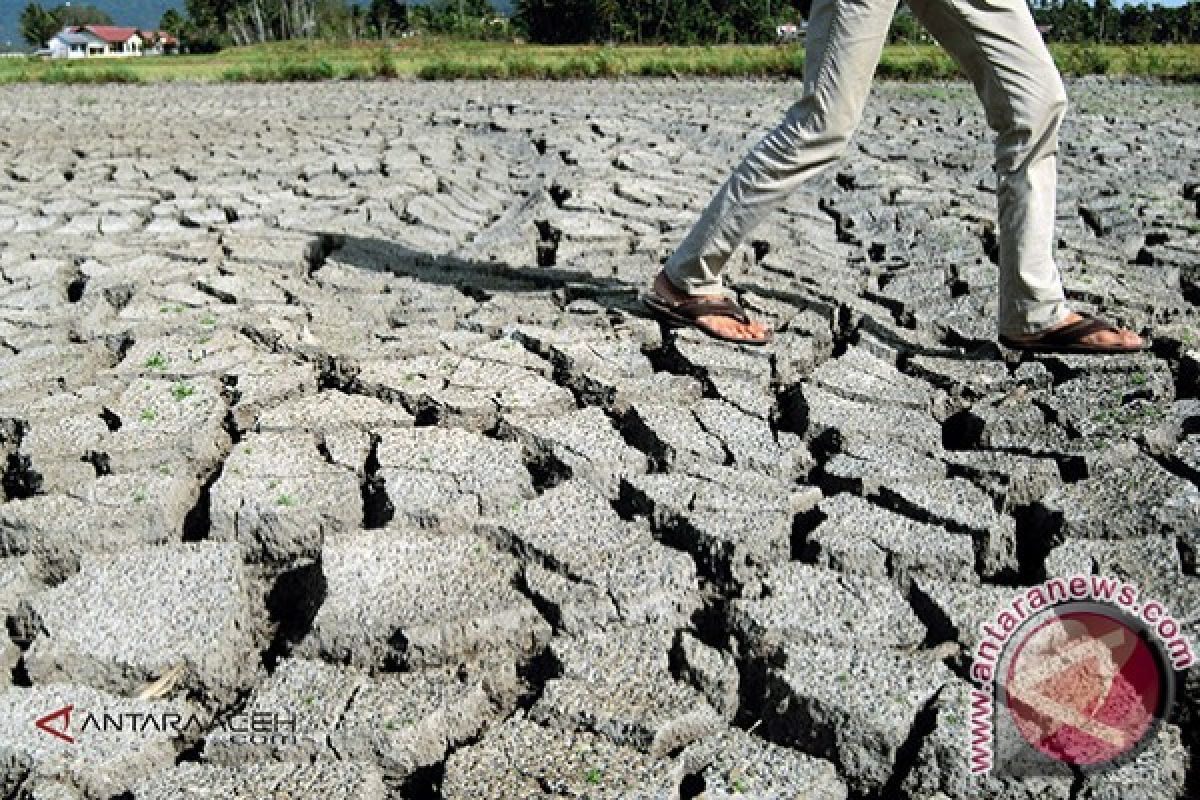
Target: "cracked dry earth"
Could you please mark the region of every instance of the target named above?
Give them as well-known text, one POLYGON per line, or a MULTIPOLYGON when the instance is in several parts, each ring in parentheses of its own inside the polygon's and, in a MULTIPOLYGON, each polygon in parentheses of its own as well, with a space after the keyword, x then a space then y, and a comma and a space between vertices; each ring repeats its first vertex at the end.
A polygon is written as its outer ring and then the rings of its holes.
POLYGON ((1189 683, 1178 716, 1137 760, 1105 775, 969 780, 965 747, 966 669, 979 624, 1019 586, 1075 571, 1122 575, 1163 600, 1194 636, 1200 515, 1200 172, 1199 95, 1192 89, 1106 82, 1075 82, 1062 148, 1058 257, 1074 303, 1153 333, 1154 352, 1120 357, 1018 357, 992 344, 996 279, 990 137, 968 87, 877 86, 849 158, 806 187, 761 229, 730 270, 731 286, 779 331, 768 349, 726 347, 645 319, 636 298, 736 159, 780 116, 798 88, 793 82, 620 82, 0 89, 0 447, 5 465, 0 516, 1 791, 38 800, 212 798, 951 798, 1173 798, 1193 792, 1198 691, 1189 683), (183 730, 80 731, 85 711, 178 715, 199 721, 183 730), (246 742, 230 719, 291 718, 287 740, 246 742), (73 746, 35 729, 32 719, 73 703, 73 746))

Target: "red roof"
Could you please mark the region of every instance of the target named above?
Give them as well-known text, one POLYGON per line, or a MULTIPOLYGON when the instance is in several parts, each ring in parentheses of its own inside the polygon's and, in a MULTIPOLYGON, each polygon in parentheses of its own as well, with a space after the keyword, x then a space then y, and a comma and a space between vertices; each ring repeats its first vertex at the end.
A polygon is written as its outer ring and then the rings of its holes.
POLYGON ((132 27, 124 27, 93 25, 88 25, 85 29, 103 40, 110 43, 122 43, 128 40, 134 35, 138 33, 137 29, 132 27))
POLYGON ((168 32, 159 30, 161 31, 144 31, 140 32, 144 40, 151 42, 161 42, 167 45, 174 45, 178 44, 178 40, 168 32))

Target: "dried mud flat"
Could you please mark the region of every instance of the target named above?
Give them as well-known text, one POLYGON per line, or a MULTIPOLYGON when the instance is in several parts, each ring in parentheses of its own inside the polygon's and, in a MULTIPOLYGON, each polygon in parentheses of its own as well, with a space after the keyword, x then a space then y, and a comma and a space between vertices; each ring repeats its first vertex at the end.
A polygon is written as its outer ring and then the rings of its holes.
POLYGON ((735 160, 785 109, 795 84, 684 81, 615 83, 359 84, 254 87, 6 88, 0 91, 0 443, 4 465, 0 528, 0 757, 0 793, 23 798, 346 797, 1168 798, 1186 795, 1198 693, 1189 685, 1178 718, 1138 760, 1106 775, 974 780, 966 775, 966 669, 980 621, 1019 586, 1075 571, 1121 575, 1193 620, 1200 504, 1200 181, 1199 95, 1191 89, 1098 81, 1075 83, 1061 151, 1059 267, 1075 303, 1152 332, 1154 352, 1130 357, 1018 357, 993 345, 995 289, 991 141, 968 88, 877 85, 850 157, 799 192, 740 255, 729 277, 745 303, 779 329, 770 348, 749 351, 662 329, 638 310, 637 295, 735 160), (182 730, 80 731, 86 710, 195 720, 182 730), (287 740, 246 742, 231 719, 290 719, 287 740), (73 704, 75 745, 36 729, 33 719, 73 704))

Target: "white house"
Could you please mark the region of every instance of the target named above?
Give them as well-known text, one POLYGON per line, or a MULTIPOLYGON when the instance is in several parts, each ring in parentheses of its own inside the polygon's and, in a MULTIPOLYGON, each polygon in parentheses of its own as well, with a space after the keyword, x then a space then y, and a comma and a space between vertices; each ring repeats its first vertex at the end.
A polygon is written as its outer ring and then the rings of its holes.
POLYGON ((74 26, 65 28, 51 39, 48 46, 52 58, 73 58, 138 56, 142 54, 143 40, 136 28, 92 25, 82 27, 74 26))
POLYGON ((75 59, 86 58, 89 54, 89 49, 92 45, 101 46, 96 38, 86 34, 74 32, 71 28, 65 28, 49 40, 47 51, 52 58, 62 58, 75 59))

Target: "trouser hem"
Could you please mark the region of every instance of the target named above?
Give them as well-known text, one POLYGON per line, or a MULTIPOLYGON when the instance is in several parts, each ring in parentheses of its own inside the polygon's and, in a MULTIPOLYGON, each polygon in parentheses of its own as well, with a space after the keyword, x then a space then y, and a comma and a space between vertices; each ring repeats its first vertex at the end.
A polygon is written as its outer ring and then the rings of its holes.
POLYGON ((669 262, 663 267, 663 272, 674 288, 689 295, 719 295, 724 293, 724 287, 720 281, 699 280, 680 274, 680 268, 669 262))

